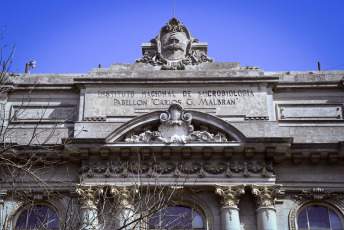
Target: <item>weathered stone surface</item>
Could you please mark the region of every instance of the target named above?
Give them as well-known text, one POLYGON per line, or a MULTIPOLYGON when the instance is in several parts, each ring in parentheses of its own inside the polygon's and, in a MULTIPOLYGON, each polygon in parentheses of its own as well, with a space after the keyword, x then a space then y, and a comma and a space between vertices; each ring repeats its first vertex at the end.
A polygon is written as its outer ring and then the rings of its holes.
POLYGON ((193 38, 190 33, 188 29, 176 18, 172 18, 164 27, 162 27, 157 37, 151 40, 151 43, 143 45, 143 57, 136 60, 136 62, 149 64, 153 66, 161 66, 161 70, 184 70, 186 65, 197 65, 204 62, 213 62, 214 59, 207 57, 207 45, 203 43, 204 44, 199 44, 198 39, 193 38))
POLYGON ((173 104, 177 103, 181 105, 186 109, 190 109, 202 111, 222 116, 234 115, 259 116, 268 116, 267 107, 266 90, 264 87, 248 85, 240 86, 236 86, 228 83, 228 86, 220 85, 214 85, 211 89, 205 86, 201 86, 197 84, 191 84, 180 86, 166 84, 162 86, 134 85, 130 87, 123 87, 117 88, 116 85, 104 87, 87 87, 85 98, 85 117, 110 116, 134 116, 156 110, 162 110, 173 104))
MULTIPOLYGON (((12 160, 17 153, 19 162, 24 164, 30 160, 37 159, 59 146, 56 159, 51 156, 43 160, 58 160, 58 166, 44 171, 39 179, 46 180, 51 188, 64 194, 69 199, 77 192, 88 199, 79 200, 81 205, 92 206, 93 211, 87 213, 99 214, 93 194, 101 187, 121 189, 126 186, 138 185, 135 193, 147 185, 156 184, 179 190, 172 203, 182 200, 179 204, 192 207, 204 218, 205 229, 214 230, 221 229, 221 213, 225 217, 222 222, 234 222, 235 229, 255 230, 264 225, 268 229, 295 230, 298 212, 307 204, 323 205, 340 214, 344 207, 343 201, 338 194, 343 194, 344 127, 343 113, 344 95, 344 71, 315 71, 265 72, 255 66, 240 66, 237 62, 215 63, 207 56, 207 44, 198 42, 178 20, 172 19, 160 32, 157 38, 142 45, 144 56, 133 64, 113 64, 108 68, 95 68, 85 74, 26 74, 12 75, 4 86, 0 100, 0 114, 3 139, 2 147, 11 146, 2 156, 12 160), (223 198, 222 203, 235 208, 222 209, 215 195, 215 189, 223 198), (297 200, 292 198, 300 194, 310 194, 306 191, 318 191, 316 195, 309 195, 297 200), (31 147, 42 148, 33 154, 31 147), (319 193, 334 194, 333 198, 319 193)), ((9 191, 16 191, 6 181, 0 173, 0 203, 8 213, 19 214, 21 203, 16 201, 9 191)), ((44 204, 43 195, 37 192, 40 188, 32 181, 21 185, 26 190, 32 190, 39 204, 44 204)), ((121 199, 120 192, 112 192, 112 197, 121 199)), ((56 209, 60 214, 67 210, 56 205, 56 209)), ((58 203, 49 201, 50 206, 58 203)))

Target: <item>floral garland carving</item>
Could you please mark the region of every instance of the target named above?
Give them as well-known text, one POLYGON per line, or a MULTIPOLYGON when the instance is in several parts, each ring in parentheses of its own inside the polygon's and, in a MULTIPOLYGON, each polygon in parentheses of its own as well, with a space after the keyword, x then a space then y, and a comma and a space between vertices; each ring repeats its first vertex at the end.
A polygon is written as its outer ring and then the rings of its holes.
POLYGON ((116 162, 84 162, 80 169, 80 173, 88 178, 92 178, 96 175, 103 174, 104 177, 116 177, 121 174, 124 178, 130 175, 145 174, 149 177, 153 177, 162 174, 174 174, 176 178, 183 174, 188 175, 196 174, 201 178, 205 177, 209 174, 218 175, 222 174, 226 177, 230 177, 237 174, 247 177, 259 174, 263 177, 269 177, 273 176, 273 167, 271 162, 260 162, 262 161, 252 162, 231 161, 225 162, 211 162, 207 161, 203 162, 150 162, 144 162, 140 163, 127 161, 122 163, 116 162))

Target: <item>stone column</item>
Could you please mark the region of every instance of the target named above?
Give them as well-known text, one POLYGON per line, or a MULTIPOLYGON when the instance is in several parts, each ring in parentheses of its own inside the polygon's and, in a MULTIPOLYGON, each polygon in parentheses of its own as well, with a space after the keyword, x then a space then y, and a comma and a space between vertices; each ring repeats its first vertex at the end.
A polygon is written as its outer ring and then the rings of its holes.
POLYGON ((135 221, 137 217, 134 212, 133 205, 134 194, 135 192, 133 188, 128 186, 122 186, 124 187, 117 186, 113 186, 110 191, 117 201, 118 205, 117 214, 116 212, 117 221, 116 226, 121 227, 126 226, 122 229, 128 230, 137 229, 139 229, 140 224, 139 221, 135 221), (134 222, 131 224, 129 223, 134 222))
POLYGON ((8 218, 7 218, 9 215, 7 211, 6 204, 5 200, 7 196, 7 191, 5 190, 0 190, 0 226, 4 227, 4 229, 8 220, 8 218))
POLYGON ((280 192, 280 185, 266 186, 261 186, 253 185, 252 188, 252 194, 255 196, 257 205, 256 215, 257 219, 257 230, 277 230, 276 210, 275 207, 276 197, 280 192))
POLYGON ((98 215, 97 204, 99 200, 99 196, 102 192, 101 188, 97 186, 93 186, 77 185, 76 191, 79 196, 80 196, 79 200, 80 206, 81 222, 80 229, 83 230, 96 230, 100 228, 99 224, 98 215))
POLYGON ((237 206, 239 202, 239 196, 243 195, 246 191, 244 189, 245 185, 240 185, 236 186, 217 186, 216 189, 216 194, 220 195, 221 211, 221 230, 240 230, 239 208, 237 206))

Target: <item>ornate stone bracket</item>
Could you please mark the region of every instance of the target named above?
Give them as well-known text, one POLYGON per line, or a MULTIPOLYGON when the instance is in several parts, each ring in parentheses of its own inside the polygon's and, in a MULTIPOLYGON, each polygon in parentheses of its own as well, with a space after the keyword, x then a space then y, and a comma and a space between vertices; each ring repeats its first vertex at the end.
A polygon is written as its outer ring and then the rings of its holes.
POLYGON ((274 207, 277 199, 277 195, 281 193, 280 189, 281 185, 263 186, 252 185, 252 193, 256 198, 256 200, 258 207, 274 207))
POLYGON ((237 186, 216 186, 216 190, 215 193, 220 196, 220 202, 223 207, 237 207, 237 206, 239 203, 239 197, 245 193, 245 188, 244 190, 245 185, 239 185, 237 186))
POLYGON ((101 186, 92 186, 80 185, 76 185, 76 193, 80 196, 79 201, 81 205, 82 206, 91 207, 95 207, 98 203, 100 194, 104 193, 103 192, 103 190, 101 186))
POLYGON ((137 63, 143 63, 150 64, 154 66, 160 65, 162 70, 184 70, 186 65, 197 65, 204 62, 212 62, 215 60, 213 58, 209 58, 206 54, 206 49, 198 49, 195 47, 193 47, 193 43, 199 43, 199 41, 192 37, 188 29, 176 18, 172 18, 165 26, 161 28, 159 34, 156 38, 151 40, 151 45, 155 47, 155 49, 150 49, 144 50, 144 54, 142 58, 136 60, 137 63))
POLYGON ((194 131, 194 127, 191 123, 192 119, 192 115, 184 110, 182 108, 179 104, 172 104, 165 112, 161 113, 160 118, 161 123, 158 128, 158 131, 154 131, 148 130, 140 134, 136 135, 132 135, 128 138, 125 139, 125 142, 133 143, 148 142, 178 143, 197 142, 228 142, 226 135, 223 133, 219 132, 216 134, 209 133, 208 131, 194 131))

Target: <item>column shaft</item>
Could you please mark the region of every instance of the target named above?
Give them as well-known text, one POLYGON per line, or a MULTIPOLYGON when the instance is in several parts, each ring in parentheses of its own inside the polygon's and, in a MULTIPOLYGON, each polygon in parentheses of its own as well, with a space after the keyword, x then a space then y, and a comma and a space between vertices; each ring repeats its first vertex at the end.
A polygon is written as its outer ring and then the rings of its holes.
POLYGON ((277 199, 276 196, 281 193, 280 192, 280 185, 265 186, 261 186, 253 185, 252 188, 252 193, 256 198, 256 202, 258 207, 256 211, 257 223, 257 230, 277 230, 277 221, 276 216, 275 203, 277 199))
POLYGON ((257 229, 260 230, 277 230, 276 214, 276 210, 274 208, 268 207, 260 207, 262 208, 258 208, 256 212, 257 218, 257 229))
POLYGON ((239 209, 235 207, 224 207, 222 208, 221 209, 221 221, 222 225, 221 229, 224 230, 240 230, 240 224, 239 213, 239 209))
POLYGON ((244 189, 245 185, 239 185, 235 186, 217 186, 216 189, 216 193, 221 197, 220 202, 222 206, 221 211, 221 230, 240 230, 239 208, 237 206, 239 202, 239 196, 240 196, 245 193, 244 189))
POLYGON ((96 206, 81 206, 80 209, 82 220, 81 219, 82 223, 80 229, 81 230, 95 230, 99 229, 98 215, 97 208, 96 206))

